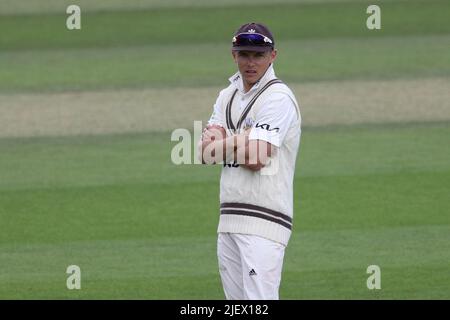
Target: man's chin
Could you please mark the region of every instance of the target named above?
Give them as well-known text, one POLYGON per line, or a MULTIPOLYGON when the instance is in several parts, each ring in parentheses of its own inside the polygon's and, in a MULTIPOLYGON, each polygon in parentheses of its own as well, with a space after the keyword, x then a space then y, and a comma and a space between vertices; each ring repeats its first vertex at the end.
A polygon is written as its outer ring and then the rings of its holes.
POLYGON ((253 76, 244 76, 244 79, 246 83, 252 86, 256 83, 259 79, 257 75, 253 76))

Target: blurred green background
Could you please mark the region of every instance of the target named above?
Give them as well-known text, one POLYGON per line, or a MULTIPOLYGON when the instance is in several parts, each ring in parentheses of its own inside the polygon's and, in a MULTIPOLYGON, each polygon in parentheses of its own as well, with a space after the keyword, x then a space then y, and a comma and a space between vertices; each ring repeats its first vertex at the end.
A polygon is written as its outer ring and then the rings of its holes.
POLYGON ((118 1, 1 0, 0 9, 0 299, 224 299, 216 259, 216 231, 218 219, 220 166, 174 165, 171 161, 171 132, 176 128, 193 129, 193 121, 207 121, 218 93, 236 70, 230 54, 230 39, 239 25, 251 21, 263 22, 271 28, 279 51, 274 70, 293 89, 302 107, 302 139, 295 178, 294 229, 286 254, 280 294, 281 299, 450 299, 450 143, 450 1, 298 1, 290 0, 270 1, 142 0, 118 1), (82 290, 66 289, 66 267, 73 264, 81 266, 82 290), (78 4, 81 9, 81 30, 66 30, 67 5, 78 4), (366 29, 367 5, 376 3, 381 9, 381 30, 366 29), (367 290, 367 266, 375 264, 381 267, 382 290, 367 290))

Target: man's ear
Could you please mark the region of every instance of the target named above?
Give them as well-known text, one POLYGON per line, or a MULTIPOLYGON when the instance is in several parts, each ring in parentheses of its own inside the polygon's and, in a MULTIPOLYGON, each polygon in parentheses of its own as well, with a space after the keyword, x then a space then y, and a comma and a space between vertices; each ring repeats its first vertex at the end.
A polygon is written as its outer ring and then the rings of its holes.
POLYGON ((272 62, 276 59, 277 53, 277 49, 273 49, 271 52, 271 62, 272 62))
POLYGON ((232 55, 235 62, 237 63, 237 59, 236 61, 237 57, 237 52, 232 50, 231 51, 232 55))

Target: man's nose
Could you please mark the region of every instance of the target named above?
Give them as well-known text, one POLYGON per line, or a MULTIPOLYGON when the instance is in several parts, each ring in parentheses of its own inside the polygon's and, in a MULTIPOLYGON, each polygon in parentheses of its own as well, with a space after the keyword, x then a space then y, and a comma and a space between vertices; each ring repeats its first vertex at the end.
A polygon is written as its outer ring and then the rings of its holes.
POLYGON ((255 58, 251 56, 249 57, 248 58, 248 65, 250 65, 250 66, 255 64, 255 58))

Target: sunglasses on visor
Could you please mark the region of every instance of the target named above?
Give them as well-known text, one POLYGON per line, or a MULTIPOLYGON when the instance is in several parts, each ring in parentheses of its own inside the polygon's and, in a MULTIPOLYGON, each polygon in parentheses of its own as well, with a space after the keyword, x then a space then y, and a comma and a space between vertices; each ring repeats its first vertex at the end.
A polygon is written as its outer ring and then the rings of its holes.
POLYGON ((235 46, 269 46, 273 47, 273 43, 271 39, 261 34, 257 33, 242 33, 235 36, 232 41, 234 47, 235 46))

